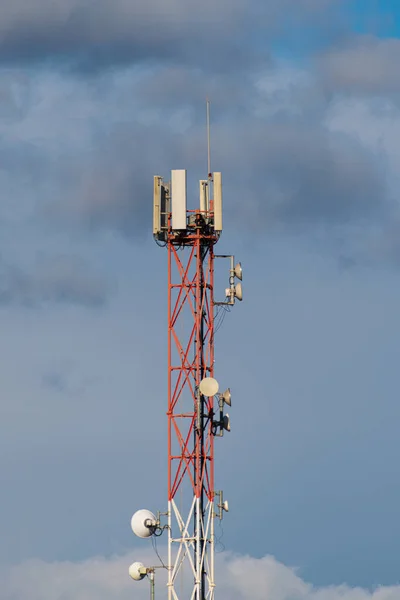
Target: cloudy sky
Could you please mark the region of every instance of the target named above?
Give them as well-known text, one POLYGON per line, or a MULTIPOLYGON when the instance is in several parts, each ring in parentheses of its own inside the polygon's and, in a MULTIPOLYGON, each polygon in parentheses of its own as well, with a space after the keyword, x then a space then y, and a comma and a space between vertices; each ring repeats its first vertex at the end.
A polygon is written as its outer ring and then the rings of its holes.
POLYGON ((166 252, 155 245, 151 235, 152 176, 186 167, 193 206, 197 203, 198 179, 206 176, 205 97, 212 102, 212 168, 224 172, 224 231, 217 251, 234 254, 243 263, 245 300, 225 320, 216 338, 216 377, 233 391, 232 432, 218 444, 218 488, 223 488, 231 507, 219 534, 218 575, 220 600, 400 600, 399 368, 400 336, 400 13, 396 0, 139 0, 0 0, 0 370, 2 384, 0 430, 1 511, 0 516, 0 600, 103 600, 147 597, 148 585, 131 582, 126 572, 131 560, 154 560, 150 547, 130 533, 129 518, 136 508, 166 509, 166 252))

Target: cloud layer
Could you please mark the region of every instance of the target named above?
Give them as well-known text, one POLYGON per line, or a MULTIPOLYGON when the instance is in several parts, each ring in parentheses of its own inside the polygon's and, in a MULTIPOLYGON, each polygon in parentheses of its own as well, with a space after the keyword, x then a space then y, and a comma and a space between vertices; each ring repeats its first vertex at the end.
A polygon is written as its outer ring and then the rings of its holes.
MULTIPOLYGON (((26 273, 28 261, 3 253, 2 304, 30 305, 44 302, 65 302, 99 306, 109 293, 108 284, 95 273, 92 259, 83 259, 82 263, 50 267, 52 253, 67 255, 70 235, 83 237, 94 233, 119 234, 134 242, 151 233, 151 183, 153 174, 168 175, 171 168, 188 168, 192 204, 197 203, 197 178, 204 177, 206 151, 203 101, 207 94, 212 98, 212 166, 224 173, 225 221, 248 237, 255 231, 283 232, 319 238, 321 231, 344 265, 399 263, 395 232, 400 218, 396 198, 400 185, 398 175, 400 151, 396 131, 400 126, 400 109, 382 77, 381 61, 390 73, 390 53, 387 48, 396 46, 396 40, 383 42, 370 38, 326 53, 316 69, 300 67, 283 60, 254 65, 246 74, 210 74, 195 62, 173 66, 160 63, 151 67, 144 62, 100 73, 88 80, 71 73, 60 74, 51 68, 38 71, 13 68, 3 72, 0 134, 2 138, 0 173, 1 215, 5 242, 15 226, 34 245, 40 231, 41 240, 36 252, 48 257, 44 262, 39 256, 26 273), (365 70, 373 84, 367 86, 358 63, 371 65, 365 70), (64 247, 58 247, 60 235, 64 236, 64 247), (386 96, 377 96, 378 87, 386 96)), ((9 19, 22 18, 22 12, 10 12, 9 19)), ((62 11, 61 5, 54 5, 53 10, 62 11)))
MULTIPOLYGON (((133 597, 143 600, 149 596, 148 581, 135 582, 130 579, 127 572, 130 563, 138 559, 131 554, 109 558, 96 557, 80 563, 67 562, 51 563, 34 560, 0 571, 0 579, 3 600, 55 600, 108 600, 112 598, 127 600, 133 597)), ((400 600, 400 586, 385 586, 372 590, 350 587, 345 585, 316 588, 304 581, 294 570, 280 563, 273 556, 266 556, 260 559, 224 553, 218 557, 216 568, 217 574, 217 597, 221 600, 389 600, 400 600)), ((156 595, 163 596, 164 578, 163 572, 158 570, 156 581, 156 595)), ((148 560, 152 560, 149 554, 148 560)))
POLYGON ((64 60, 74 62, 82 68, 90 69, 130 62, 177 60, 183 63, 207 64, 210 71, 222 67, 231 68, 233 58, 236 67, 256 60, 261 48, 255 53, 248 37, 250 32, 256 30, 259 36, 270 38, 276 28, 281 26, 287 19, 288 10, 298 17, 312 21, 333 4, 332 0, 301 0, 269 1, 252 0, 250 4, 242 0, 212 2, 208 0, 200 4, 194 0, 178 0, 168 3, 157 0, 151 0, 144 5, 122 0, 109 1, 77 0, 34 0, 28 4, 22 0, 18 0, 9 5, 3 5, 0 10, 0 40, 1 62, 9 63, 64 60))
MULTIPOLYGON (((62 78, 51 72, 22 81, 18 70, 7 87, 10 118, 1 126, 10 169, 3 176, 5 188, 15 185, 15 176, 19 176, 18 193, 23 197, 30 191, 31 210, 58 227, 82 227, 87 230, 114 230, 130 237, 143 233, 151 220, 150 183, 155 172, 167 176, 170 168, 186 166, 191 178, 191 193, 198 189, 193 179, 205 175, 198 169, 205 161, 204 107, 200 99, 207 94, 207 83, 202 80, 203 72, 192 68, 167 66, 141 70, 131 67, 87 81, 69 75, 62 78)), ((212 156, 214 169, 223 169, 227 198, 227 218, 247 224, 249 232, 254 221, 273 227, 305 227, 367 224, 387 222, 397 218, 397 206, 390 201, 390 185, 395 173, 391 165, 396 148, 382 147, 377 147, 364 138, 366 129, 355 129, 350 100, 339 102, 337 96, 325 97, 322 82, 314 72, 277 63, 246 76, 246 90, 230 74, 212 79, 210 83, 216 101, 213 105, 212 156)), ((399 111, 393 103, 392 111, 397 121, 399 111)), ((369 99, 361 104, 367 111, 369 99)))

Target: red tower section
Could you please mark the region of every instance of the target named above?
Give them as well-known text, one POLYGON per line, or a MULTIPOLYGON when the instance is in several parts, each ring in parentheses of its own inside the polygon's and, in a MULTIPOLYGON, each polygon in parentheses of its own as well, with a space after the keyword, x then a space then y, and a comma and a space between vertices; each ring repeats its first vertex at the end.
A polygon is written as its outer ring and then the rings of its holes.
POLYGON ((200 382, 206 377, 213 377, 214 373, 214 260, 213 247, 219 237, 213 232, 205 231, 201 214, 194 213, 193 231, 189 235, 177 236, 172 231, 168 231, 168 336, 168 445, 169 453, 168 490, 169 500, 173 500, 185 479, 189 480, 195 497, 200 498, 204 495, 211 501, 214 493, 214 397, 204 397, 199 390, 200 382))

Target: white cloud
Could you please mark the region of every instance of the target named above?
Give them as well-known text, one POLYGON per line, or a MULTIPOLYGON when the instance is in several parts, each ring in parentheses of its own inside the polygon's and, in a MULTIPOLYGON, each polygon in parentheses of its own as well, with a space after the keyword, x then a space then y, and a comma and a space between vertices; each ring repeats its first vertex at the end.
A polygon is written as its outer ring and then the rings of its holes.
MULTIPOLYGON (((32 560, 0 570, 1 596, 3 600, 110 600, 115 597, 119 600, 146 599, 149 593, 147 581, 133 582, 128 575, 128 567, 139 556, 130 554, 108 558, 95 557, 82 562, 58 562, 50 563, 39 560, 32 560)), ((216 597, 220 600, 400 600, 400 585, 379 587, 373 590, 343 585, 337 586, 315 587, 304 581, 295 569, 285 566, 270 555, 259 559, 253 557, 236 555, 227 552, 217 556, 217 586, 216 597)), ((157 579, 158 583, 156 593, 158 597, 166 596, 162 572, 158 571, 157 579)), ((153 556, 146 551, 143 562, 155 560, 153 556)))

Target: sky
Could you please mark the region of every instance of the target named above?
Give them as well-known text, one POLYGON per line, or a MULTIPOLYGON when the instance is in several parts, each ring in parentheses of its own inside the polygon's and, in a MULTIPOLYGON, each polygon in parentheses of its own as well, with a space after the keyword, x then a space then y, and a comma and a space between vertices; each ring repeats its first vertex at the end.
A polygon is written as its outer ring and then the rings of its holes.
MULTIPOLYGON (((232 391, 231 433, 217 443, 217 485, 231 505, 218 534, 217 597, 223 600, 400 600, 400 519, 398 359, 400 348, 400 209, 400 9, 397 2, 365 0, 148 0, 144 3, 121 0, 0 0, 0 370, 2 386, 0 405, 0 472, 2 504, 0 515, 0 600, 101 600, 148 597, 148 584, 130 581, 127 570, 132 560, 154 561, 151 544, 133 537, 129 519, 136 509, 166 510, 167 422, 167 254, 152 239, 152 175, 168 177, 171 169, 187 168, 191 204, 198 205, 198 180, 207 176, 205 98, 211 101, 211 157, 213 170, 222 171, 224 184, 224 231, 216 251, 232 254, 242 262, 244 299, 225 320, 216 337, 216 378, 232 391)), ((226 285, 220 273, 222 295, 226 285)))

